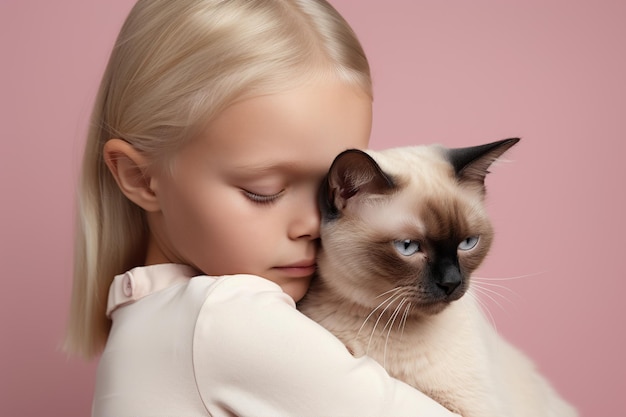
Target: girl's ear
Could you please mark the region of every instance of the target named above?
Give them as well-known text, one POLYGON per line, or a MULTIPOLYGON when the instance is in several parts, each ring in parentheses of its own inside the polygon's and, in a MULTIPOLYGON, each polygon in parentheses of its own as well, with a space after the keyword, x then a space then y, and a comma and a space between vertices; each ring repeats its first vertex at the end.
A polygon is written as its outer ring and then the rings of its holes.
POLYGON ((147 170, 147 162, 145 157, 129 143, 120 139, 110 139, 105 144, 103 150, 104 161, 115 179, 122 193, 130 200, 148 212, 158 211, 160 207, 155 194, 151 187, 152 179, 147 170))

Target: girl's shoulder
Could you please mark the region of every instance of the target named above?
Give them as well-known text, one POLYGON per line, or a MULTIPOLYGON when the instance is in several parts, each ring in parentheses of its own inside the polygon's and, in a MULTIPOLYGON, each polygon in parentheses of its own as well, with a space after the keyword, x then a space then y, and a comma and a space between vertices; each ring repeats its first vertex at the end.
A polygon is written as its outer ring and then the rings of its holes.
POLYGON ((163 298, 172 297, 172 293, 177 293, 177 298, 186 300, 186 304, 194 298, 198 307, 206 303, 217 304, 224 302, 240 304, 242 299, 249 301, 261 293, 266 300, 271 295, 281 302, 295 306, 292 299, 284 293, 278 285, 258 276, 243 274, 219 276, 198 275, 192 267, 180 264, 160 264, 155 265, 137 267, 115 277, 110 287, 107 306, 107 316, 111 318, 114 311, 142 300, 158 297, 163 298))

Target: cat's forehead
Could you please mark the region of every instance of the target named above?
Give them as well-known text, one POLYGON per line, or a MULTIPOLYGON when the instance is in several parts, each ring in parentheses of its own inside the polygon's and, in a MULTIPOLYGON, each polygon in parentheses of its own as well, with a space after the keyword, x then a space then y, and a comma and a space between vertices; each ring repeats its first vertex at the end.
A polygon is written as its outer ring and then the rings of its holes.
POLYGON ((381 230, 387 229, 402 230, 412 229, 420 235, 438 237, 450 236, 452 231, 445 228, 453 225, 461 234, 467 223, 482 223, 486 217, 481 196, 459 186, 452 166, 447 159, 444 148, 436 145, 410 147, 396 148, 370 154, 379 165, 381 169, 392 177, 397 186, 397 191, 389 196, 374 197, 375 201, 384 202, 385 210, 381 210, 378 204, 364 204, 358 209, 361 217, 374 227, 380 226, 381 230))
POLYGON ((348 222, 360 229, 364 224, 367 225, 366 230, 373 236, 381 235, 382 236, 392 235, 396 236, 417 235, 422 236, 426 234, 426 225, 418 214, 411 208, 411 203, 406 201, 407 195, 397 195, 396 197, 382 202, 371 204, 360 204, 348 218, 348 222))
POLYGON ((432 186, 437 187, 441 186, 441 182, 445 182, 449 183, 454 176, 454 169, 445 156, 444 148, 438 145, 425 145, 423 146, 417 146, 393 148, 382 151, 368 151, 384 172, 389 174, 399 180, 401 186, 423 187, 432 186))

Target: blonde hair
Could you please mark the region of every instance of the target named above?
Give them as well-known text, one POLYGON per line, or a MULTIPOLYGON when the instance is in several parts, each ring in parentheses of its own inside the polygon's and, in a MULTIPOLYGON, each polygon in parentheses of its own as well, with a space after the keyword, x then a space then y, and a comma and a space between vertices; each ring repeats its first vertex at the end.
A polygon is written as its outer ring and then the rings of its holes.
POLYGON ((96 99, 84 154, 81 182, 79 186, 74 278, 69 324, 64 348, 67 352, 89 358, 99 353, 105 344, 111 324, 105 313, 108 291, 114 276, 143 264, 149 231, 144 212, 123 195, 104 162, 102 152, 104 144, 111 138, 120 138, 131 144, 155 164, 163 163, 219 112, 237 100, 256 95, 282 91, 314 78, 333 78, 355 85, 371 96, 371 82, 368 64, 358 39, 345 21, 333 7, 323 0, 139 0, 131 11, 121 30, 111 55, 96 99))

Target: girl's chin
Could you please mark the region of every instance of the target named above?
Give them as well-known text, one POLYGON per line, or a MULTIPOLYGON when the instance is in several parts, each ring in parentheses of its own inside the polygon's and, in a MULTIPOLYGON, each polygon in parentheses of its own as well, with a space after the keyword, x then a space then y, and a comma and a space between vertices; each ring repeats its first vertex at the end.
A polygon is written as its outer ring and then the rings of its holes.
POLYGON ((279 284, 285 293, 286 293, 293 298, 295 302, 299 301, 303 298, 307 291, 311 280, 310 276, 304 277, 295 279, 291 279, 285 282, 279 284))

